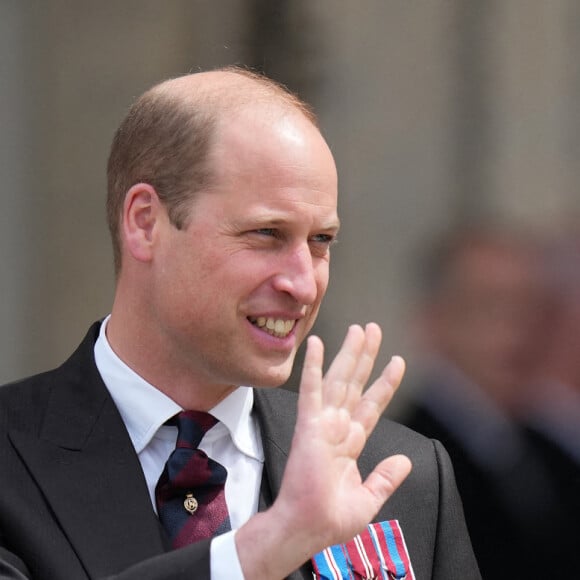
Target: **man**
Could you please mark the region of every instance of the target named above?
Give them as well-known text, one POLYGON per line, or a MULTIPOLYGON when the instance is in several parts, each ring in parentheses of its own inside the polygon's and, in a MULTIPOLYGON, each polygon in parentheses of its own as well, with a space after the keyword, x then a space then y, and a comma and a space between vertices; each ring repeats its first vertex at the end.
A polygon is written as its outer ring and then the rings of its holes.
POLYGON ((559 557, 560 567, 568 577, 580 577, 580 562, 576 556, 578 543, 576 530, 580 516, 580 498, 578 494, 580 483, 580 342, 578 332, 580 325, 580 240, 577 227, 570 230, 564 226, 554 238, 546 241, 544 253, 544 268, 551 303, 549 324, 546 332, 548 339, 527 394, 519 408, 518 419, 526 429, 537 451, 545 458, 566 516, 551 536, 561 549, 559 557))
MULTIPOLYGON (((312 327, 327 286, 330 246, 338 231, 336 171, 333 158, 308 109, 293 96, 266 79, 233 68, 174 79, 153 88, 137 101, 116 134, 109 162, 108 218, 114 244, 117 284, 111 316, 93 327, 75 354, 60 369, 1 389, 0 502, 0 578, 234 579, 311 578, 313 567, 325 578, 312 557, 329 546, 349 542, 349 559, 360 553, 351 540, 358 534, 365 542, 379 529, 366 524, 388 520, 391 545, 375 549, 382 572, 368 560, 368 577, 387 573, 394 578, 479 578, 448 459, 441 446, 379 418, 402 377, 404 363, 396 356, 363 395, 381 341, 378 325, 352 326, 338 355, 323 377, 323 345, 317 337, 309 337, 298 402, 292 392, 274 389, 288 378, 297 347, 312 327), (208 411, 220 421, 204 435, 199 447, 228 470, 224 494, 232 530, 173 549, 173 521, 164 522, 158 489, 184 439, 170 422, 183 411, 208 411)), ((196 498, 191 493, 182 498, 188 524, 196 525, 196 498)))
MULTIPOLYGON (((545 276, 551 302, 549 325, 547 331, 548 339, 527 394, 519 408, 518 417, 524 423, 530 426, 558 448, 576 467, 580 468, 580 341, 577 336, 580 325, 580 238, 576 229, 572 232, 560 232, 555 239, 547 242, 545 252, 545 276)), ((570 480, 567 484, 572 487, 575 498, 579 481, 570 480)))
POLYGON ((546 327, 549 311, 539 259, 537 243, 526 234, 487 224, 452 229, 431 247, 429 261, 421 264, 424 275, 423 299, 417 311, 417 326, 421 340, 421 366, 412 403, 407 406, 402 421, 412 429, 442 442, 451 456, 474 550, 484 578, 536 577, 543 570, 567 572, 562 567, 560 511, 551 475, 527 435, 516 423, 517 412, 529 393, 529 384, 545 354, 546 327))

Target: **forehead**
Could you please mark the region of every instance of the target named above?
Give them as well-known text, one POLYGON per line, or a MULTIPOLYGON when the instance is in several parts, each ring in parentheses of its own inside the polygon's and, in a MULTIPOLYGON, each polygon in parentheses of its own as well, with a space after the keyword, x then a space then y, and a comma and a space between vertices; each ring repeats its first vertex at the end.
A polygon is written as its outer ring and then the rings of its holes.
POLYGON ((329 148, 317 128, 299 112, 289 111, 273 106, 256 106, 244 108, 221 119, 217 124, 209 160, 214 178, 212 189, 228 190, 244 196, 292 200, 305 206, 310 204, 336 211, 337 199, 337 175, 334 160, 329 148))
POLYGON ((326 142, 318 130, 301 112, 273 103, 264 103, 236 108, 217 119, 215 129, 212 148, 212 157, 221 163, 242 158, 247 162, 253 159, 263 162, 268 160, 281 165, 300 165, 319 173, 335 173, 334 160, 326 142))

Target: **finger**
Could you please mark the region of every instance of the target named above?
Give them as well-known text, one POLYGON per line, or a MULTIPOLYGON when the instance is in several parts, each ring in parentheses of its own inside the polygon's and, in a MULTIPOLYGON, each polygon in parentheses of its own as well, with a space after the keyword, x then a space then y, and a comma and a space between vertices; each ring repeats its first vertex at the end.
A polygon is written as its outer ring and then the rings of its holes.
POLYGON ((370 475, 365 479, 364 485, 374 498, 377 513, 382 506, 393 494, 404 481, 411 471, 412 467, 410 459, 403 455, 395 455, 385 459, 379 463, 370 475))
POLYGON ((380 346, 382 338, 382 333, 380 327, 375 323, 368 323, 365 328, 365 342, 363 350, 359 358, 351 380, 348 385, 345 399, 344 406, 349 412, 353 411, 359 401, 361 393, 370 377, 380 346))
POLYGON ((337 406, 342 406, 346 395, 347 389, 357 365, 366 340, 365 333, 359 325, 351 325, 348 330, 342 345, 338 353, 331 364, 324 378, 324 384, 323 403, 326 405, 337 406))
POLYGON ((405 360, 399 356, 393 356, 391 360, 387 365, 380 376, 369 388, 361 398, 356 408, 352 414, 353 420, 362 424, 367 436, 371 433, 380 417, 386 408, 400 384, 404 375, 405 369, 405 360))
POLYGON ((322 400, 322 380, 323 374, 322 370, 324 355, 324 346, 322 340, 318 337, 313 335, 308 337, 306 351, 301 376, 298 405, 299 413, 307 409, 312 409, 316 410, 320 408, 322 400))

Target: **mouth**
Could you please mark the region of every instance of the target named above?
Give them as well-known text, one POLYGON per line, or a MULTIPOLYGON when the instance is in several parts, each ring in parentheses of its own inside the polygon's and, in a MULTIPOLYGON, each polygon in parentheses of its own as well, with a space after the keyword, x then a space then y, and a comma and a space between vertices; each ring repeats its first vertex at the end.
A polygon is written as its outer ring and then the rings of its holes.
POLYGON ((270 335, 280 338, 285 338, 291 333, 296 323, 295 319, 286 320, 284 319, 277 319, 269 317, 248 317, 248 320, 254 325, 270 335))

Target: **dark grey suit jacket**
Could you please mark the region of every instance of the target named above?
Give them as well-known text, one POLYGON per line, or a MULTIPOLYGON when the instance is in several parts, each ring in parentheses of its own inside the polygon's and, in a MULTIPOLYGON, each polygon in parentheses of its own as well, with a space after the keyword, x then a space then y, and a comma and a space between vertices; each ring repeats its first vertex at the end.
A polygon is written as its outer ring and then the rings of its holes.
MULTIPOLYGON (((92 352, 99 325, 95 323, 73 356, 58 369, 0 388, 0 579, 78 580, 104 578, 123 580, 209 580, 209 542, 201 542, 180 550, 167 551, 157 517, 152 508, 140 464, 120 416, 96 368, 92 352)), ((414 463, 412 474, 383 508, 376 520, 399 519, 417 579, 471 580, 480 578, 466 529, 449 459, 440 445, 386 419, 379 424, 359 461, 363 478, 381 458, 394 453, 406 453, 414 463)), ((259 418, 265 454, 263 505, 267 505, 278 491, 294 430, 296 395, 283 389, 256 390, 255 410, 259 418)), ((294 580, 311 578, 308 564, 291 576, 294 580)))

